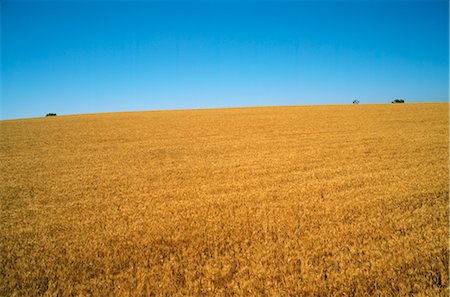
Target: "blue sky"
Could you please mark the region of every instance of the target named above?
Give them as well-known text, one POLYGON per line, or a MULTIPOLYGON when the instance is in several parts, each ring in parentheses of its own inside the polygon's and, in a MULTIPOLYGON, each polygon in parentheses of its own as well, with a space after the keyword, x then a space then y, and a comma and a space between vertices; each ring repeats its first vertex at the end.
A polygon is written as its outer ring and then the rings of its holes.
POLYGON ((404 98, 408 102, 447 101, 449 79, 448 30, 449 14, 448 1, 334 1, 245 2, 233 1, 216 2, 98 1, 7 1, 1 1, 1 119, 36 117, 52 112, 67 114, 141 110, 276 105, 347 104, 357 97, 362 103, 387 103, 396 98, 404 98))

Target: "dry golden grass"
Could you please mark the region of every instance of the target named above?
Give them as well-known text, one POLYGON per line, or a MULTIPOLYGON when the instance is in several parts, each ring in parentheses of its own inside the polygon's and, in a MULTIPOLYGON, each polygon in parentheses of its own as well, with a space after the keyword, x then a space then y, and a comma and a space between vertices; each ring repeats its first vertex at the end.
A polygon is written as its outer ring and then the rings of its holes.
POLYGON ((1 122, 0 245, 0 296, 268 296, 395 296, 399 295, 446 296, 449 288, 448 165, 448 103, 431 104, 283 107, 125 113, 67 116, 1 122))

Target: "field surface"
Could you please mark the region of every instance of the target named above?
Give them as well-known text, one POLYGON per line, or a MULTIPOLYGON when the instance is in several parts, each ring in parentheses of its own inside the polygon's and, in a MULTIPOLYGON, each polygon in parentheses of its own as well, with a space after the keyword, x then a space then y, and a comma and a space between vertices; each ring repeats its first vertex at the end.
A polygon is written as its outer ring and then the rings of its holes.
POLYGON ((0 146, 0 296, 354 296, 448 296, 449 232, 448 103, 422 104, 277 107, 148 112, 63 116, 0 122, 1 141, 0 146))

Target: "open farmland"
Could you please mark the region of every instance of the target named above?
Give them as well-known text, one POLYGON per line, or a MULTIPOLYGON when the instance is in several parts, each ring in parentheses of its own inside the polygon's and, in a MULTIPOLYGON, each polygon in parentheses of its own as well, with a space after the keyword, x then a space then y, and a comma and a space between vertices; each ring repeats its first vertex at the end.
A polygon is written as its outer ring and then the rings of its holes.
POLYGON ((448 171, 448 103, 423 104, 275 107, 122 113, 64 116, 1 122, 0 245, 0 296, 6 296, 256 296, 405 295, 430 296, 447 296, 449 283, 448 171))

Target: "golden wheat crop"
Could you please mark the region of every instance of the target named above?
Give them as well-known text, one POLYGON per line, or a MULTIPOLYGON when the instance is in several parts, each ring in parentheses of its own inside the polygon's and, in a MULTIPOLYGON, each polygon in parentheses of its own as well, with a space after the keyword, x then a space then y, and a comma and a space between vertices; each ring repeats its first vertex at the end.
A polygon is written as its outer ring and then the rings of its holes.
POLYGON ((396 296, 401 295, 444 296, 448 294, 449 237, 448 103, 421 104, 281 107, 97 114, 5 121, 1 121, 0 246, 0 296, 354 296, 396 296))

